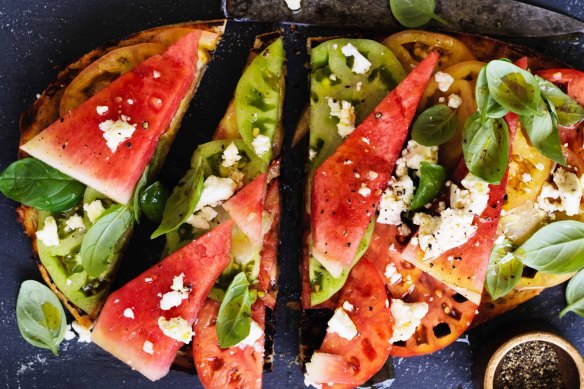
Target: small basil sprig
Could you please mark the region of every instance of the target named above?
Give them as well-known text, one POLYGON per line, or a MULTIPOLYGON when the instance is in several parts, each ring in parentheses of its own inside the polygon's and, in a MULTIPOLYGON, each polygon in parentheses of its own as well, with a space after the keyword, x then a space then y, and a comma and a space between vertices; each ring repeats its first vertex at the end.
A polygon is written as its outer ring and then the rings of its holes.
POLYGON ((456 133, 458 126, 456 111, 443 104, 437 104, 423 111, 418 117, 414 123, 412 129, 412 137, 416 142, 425 146, 438 146, 450 140, 456 133))
POLYGON ((555 109, 557 113, 557 117, 558 125, 566 127, 570 127, 584 120, 584 108, 580 104, 565 93, 552 83, 538 76, 534 76, 538 82, 540 90, 542 95, 555 109))
POLYGON ((539 271, 555 274, 564 274, 574 272, 584 268, 584 223, 570 220, 565 220, 552 223, 541 228, 513 253, 523 264, 539 271))
POLYGON ((26 158, 17 161, 8 166, 0 175, 0 191, 6 196, 20 203, 42 210, 57 212, 68 210, 79 203, 85 190, 86 186, 35 158, 26 158))
POLYGON ((236 275, 228 287, 220 307, 217 318, 216 327, 216 332, 219 342, 220 348, 227 348, 236 345, 246 338, 250 334, 251 320, 251 307, 253 303, 252 299, 253 297, 249 290, 250 285, 244 272, 241 272, 236 275))
POLYGON ((492 98, 489 92, 489 88, 486 73, 486 67, 483 67, 479 73, 475 90, 475 97, 478 109, 481 114, 481 117, 483 121, 487 118, 503 118, 508 112, 508 110, 504 108, 492 98))
POLYGON ((495 244, 491 253, 486 276, 485 285, 486 289, 491 296, 493 301, 508 294, 517 284, 521 278, 523 270, 523 265, 518 259, 514 257, 511 242, 505 239, 501 242, 495 244))
POLYGON ((509 132, 506 122, 502 119, 487 118, 483 121, 479 112, 477 112, 467 119, 463 131, 463 139, 462 146, 464 158, 467 167, 471 173, 487 182, 494 184, 499 184, 505 173, 509 157, 509 132))
POLYGON ((526 71, 511 63, 503 60, 495 60, 489 62, 485 68, 485 72, 490 96, 500 105, 509 111, 514 112, 520 115, 541 115, 539 109, 541 98, 538 82, 530 72, 526 71))
POLYGON ((83 267, 86 272, 91 276, 98 277, 109 268, 119 249, 123 244, 124 237, 132 227, 133 215, 131 211, 126 207, 121 205, 114 205, 105 211, 89 229, 86 234, 81 245, 80 254, 83 267))
POLYGON ((163 213, 162 220, 158 228, 152 233, 151 238, 153 239, 167 233, 175 230, 189 218, 193 213, 199 200, 202 191, 204 179, 203 169, 197 168, 191 168, 174 189, 172 193, 166 202, 163 213))
POLYGON ((542 100, 538 109, 541 115, 524 115, 520 116, 520 120, 533 146, 543 155, 562 165, 566 165, 566 163, 562 150, 557 122, 557 118, 555 108, 553 104, 546 104, 546 101, 542 100))
POLYGON ((18 296, 16 306, 16 314, 18 327, 22 336, 26 341, 34 346, 51 350, 54 355, 58 355, 58 347, 65 335, 67 323, 65 313, 59 300, 55 294, 46 286, 36 281, 28 280, 22 283, 18 296))
POLYGON ((158 181, 157 181, 152 184, 143 190, 140 196, 140 207, 148 219, 159 223, 162 221, 164 209, 169 196, 168 190, 158 181))
POLYGON ((435 0, 390 0, 389 2, 392 13, 399 23, 408 28, 416 28, 428 23, 432 19, 433 19, 445 25, 449 25, 447 21, 441 17, 435 14, 435 0))
POLYGON ((570 280, 567 286, 566 291, 566 300, 568 305, 560 313, 560 317, 562 317, 567 313, 571 311, 584 318, 584 270, 581 270, 570 280))
POLYGON ((424 161, 420 163, 420 179, 419 184, 411 203, 410 208, 411 212, 417 210, 434 200, 441 190, 447 180, 447 169, 442 166, 424 161))

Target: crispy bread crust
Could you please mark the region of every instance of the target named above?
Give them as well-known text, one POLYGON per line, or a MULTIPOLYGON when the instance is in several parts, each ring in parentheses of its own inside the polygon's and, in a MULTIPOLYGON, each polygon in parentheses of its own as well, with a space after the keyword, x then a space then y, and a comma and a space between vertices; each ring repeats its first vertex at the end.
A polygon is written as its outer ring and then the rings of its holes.
MULTIPOLYGON (((166 30, 179 27, 194 27, 207 31, 214 32, 222 36, 226 23, 225 19, 215 21, 189 22, 159 27, 139 32, 110 45, 95 49, 84 55, 59 73, 56 80, 50 84, 30 108, 21 115, 19 124, 21 135, 19 145, 24 144, 35 136, 60 117, 59 112, 60 101, 66 88, 79 73, 96 60, 111 51, 123 47, 152 41, 153 37, 166 30)), ((42 264, 38 256, 38 251, 35 232, 36 234, 38 223, 38 210, 21 204, 16 211, 18 220, 22 225, 26 234, 31 240, 32 247, 36 257, 37 265, 44 280, 51 289, 55 292, 66 308, 81 325, 89 328, 102 306, 97 307, 93 312, 86 313, 69 301, 53 282, 47 270, 42 264)), ((194 81, 189 91, 181 103, 180 107, 165 134, 170 134, 170 138, 174 138, 203 74, 201 73, 194 81)), ((26 153, 19 150, 19 158, 27 157, 26 153)))

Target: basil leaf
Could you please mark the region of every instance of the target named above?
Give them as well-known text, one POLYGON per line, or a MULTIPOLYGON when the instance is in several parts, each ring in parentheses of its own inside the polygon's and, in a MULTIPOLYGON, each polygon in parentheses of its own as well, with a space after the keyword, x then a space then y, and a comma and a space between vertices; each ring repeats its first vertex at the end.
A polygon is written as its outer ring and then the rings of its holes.
POLYGON ((112 261, 116 255, 118 250, 123 244, 123 238, 132 226, 133 217, 132 213, 128 208, 121 205, 114 205, 105 211, 89 229, 83 239, 80 251, 81 261, 85 271, 91 276, 98 277, 110 267, 112 261))
POLYGON ((492 98, 489 92, 486 74, 486 67, 483 67, 479 73, 475 90, 475 97, 478 109, 481 114, 481 119, 484 121, 487 117, 492 118, 500 118, 504 116, 508 113, 508 110, 504 108, 492 98))
POLYGON ((432 19, 448 26, 448 22, 434 13, 435 9, 435 0, 390 0, 389 2, 392 13, 399 23, 408 28, 416 28, 428 23, 432 19))
POLYGON ((440 165, 427 162, 420 162, 420 180, 411 204, 410 207, 410 211, 415 211, 434 200, 441 190, 447 180, 447 169, 440 165))
POLYGON ((560 317, 562 317, 567 313, 571 311, 584 318, 584 270, 580 270, 569 282, 566 289, 566 300, 568 305, 560 313, 560 317))
POLYGON ((142 192, 140 196, 140 207, 149 220, 160 223, 162 221, 164 209, 169 196, 168 190, 158 181, 156 181, 145 189, 142 192))
POLYGON ((565 166, 566 162, 562 150, 556 116, 554 111, 550 112, 550 109, 553 110, 553 106, 548 107, 544 101, 542 101, 539 108, 542 116, 520 116, 520 120, 532 144, 540 153, 558 163, 565 166))
POLYGON ((18 296, 16 306, 16 314, 18 327, 22 336, 26 341, 34 346, 51 350, 54 355, 58 355, 58 346, 64 338, 67 326, 65 313, 59 300, 55 294, 46 286, 36 281, 28 280, 22 283, 18 296))
POLYGON ((228 287, 220 307, 217 318, 216 327, 216 331, 219 342, 220 348, 227 348, 236 345, 246 338, 250 334, 251 320, 251 300, 249 290, 249 283, 245 274, 242 272, 236 275, 228 287))
POLYGON ((541 99, 538 82, 532 74, 507 61, 499 60, 490 61, 486 66, 486 75, 488 86, 490 96, 499 104, 504 108, 512 112, 522 115, 540 115, 539 106, 541 99))
POLYGON ((483 123, 478 112, 468 118, 463 129, 463 139, 462 146, 465 162, 467 167, 471 173, 485 181, 494 184, 499 184, 504 174, 508 163, 509 155, 509 134, 506 122, 500 118, 499 119, 487 118, 483 123))
POLYGON ((412 128, 412 137, 416 142, 426 146, 437 146, 447 142, 455 135, 458 127, 458 122, 456 114, 456 110, 453 110, 446 105, 442 104, 438 104, 427 109, 420 114, 416 120, 412 128))
POLYGON ((79 203, 85 190, 86 186, 35 158, 26 158, 17 161, 8 166, 0 175, 0 191, 6 196, 25 205, 50 212, 61 212, 71 208, 79 203))
POLYGON ((584 267, 584 223, 570 220, 565 220, 552 223, 545 226, 540 229, 515 251, 515 256, 525 265, 540 271, 555 274, 563 274, 578 271, 584 267))
POLYGON ((486 289, 491 296, 493 301, 508 294, 517 284, 521 278, 523 270, 523 264, 518 259, 514 257, 511 242, 506 239, 499 243, 495 243, 491 253, 486 276, 485 285, 486 289))
POLYGON ((132 201, 132 209, 135 221, 138 223, 140 222, 141 209, 140 204, 140 198, 142 191, 147 184, 148 174, 148 166, 144 171, 142 175, 135 188, 132 201))
POLYGON ((204 180, 203 170, 199 168, 191 168, 174 189, 172 193, 166 202, 163 213, 162 220, 159 226, 150 237, 153 239, 167 233, 175 230, 182 224, 192 215, 199 200, 202 191, 204 180))
POLYGON ((558 124, 565 127, 570 127, 584 120, 584 108, 577 101, 573 99, 552 83, 536 75, 535 77, 539 84, 539 86, 542 96, 546 98, 556 109, 558 118, 558 124))

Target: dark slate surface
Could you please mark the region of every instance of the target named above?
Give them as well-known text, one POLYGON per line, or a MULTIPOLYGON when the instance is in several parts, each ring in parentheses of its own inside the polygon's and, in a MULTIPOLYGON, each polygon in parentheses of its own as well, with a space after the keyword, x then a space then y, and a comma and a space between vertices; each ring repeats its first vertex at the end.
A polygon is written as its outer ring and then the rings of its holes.
MULTIPOLYGON (((109 0, 52 0, 0 0, 0 171, 15 159, 18 136, 18 116, 55 77, 58 70, 89 50, 136 31, 159 25, 190 20, 222 17, 218 1, 207 0, 137 1, 109 0)), ((0 198, 0 348, 0 381, 6 388, 97 387, 201 387, 196 377, 174 371, 158 383, 151 383, 94 345, 72 341, 63 343, 59 357, 29 345, 20 337, 15 320, 15 301, 20 283, 27 279, 39 279, 31 254, 30 245, 14 218, 14 202, 0 198)), ((332 31, 301 28, 294 31, 286 27, 289 74, 285 124, 287 135, 281 188, 285 204, 281 252, 282 274, 277 320, 275 371, 265 374, 265 388, 302 387, 302 377, 297 359, 298 341, 298 317, 299 281, 297 266, 300 255, 298 215, 301 209, 304 150, 300 147, 290 151, 291 133, 306 99, 306 82, 304 42, 305 35, 327 33, 332 31)), ((430 356, 395 360, 396 378, 391 388, 471 388, 480 380, 481 362, 497 335, 508 334, 520 325, 528 324, 554 329, 584 353, 583 319, 571 314, 560 320, 556 315, 564 304, 563 285, 547 291, 518 309, 472 331, 469 344, 466 336, 447 348, 430 356)), ((253 37, 260 32, 273 30, 275 26, 255 24, 230 24, 224 41, 218 51, 186 118, 163 174, 164 180, 169 186, 174 184, 185 170, 190 155, 196 144, 208 140, 231 97, 253 37)), ((117 287, 156 261, 161 244, 145 239, 154 226, 142 224, 120 270, 117 287)), ((556 40, 535 40, 524 42, 541 50, 559 55, 577 67, 584 68, 582 38, 561 43, 556 40)), ((577 0, 531 0, 535 3, 584 19, 584 4, 577 0)))

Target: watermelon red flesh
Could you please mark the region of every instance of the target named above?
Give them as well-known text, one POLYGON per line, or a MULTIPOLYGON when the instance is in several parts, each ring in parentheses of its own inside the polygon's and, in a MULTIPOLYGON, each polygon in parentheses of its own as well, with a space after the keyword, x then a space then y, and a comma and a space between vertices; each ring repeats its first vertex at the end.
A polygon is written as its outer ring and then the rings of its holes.
MULTIPOLYGON (((235 346, 225 349, 219 347, 216 331, 216 318, 221 304, 208 298, 199 314, 197 321, 194 327, 195 334, 193 348, 193 357, 199 378, 206 389, 224 389, 231 388, 262 389, 262 376, 264 360, 264 336, 260 337, 252 347, 248 346, 242 348, 235 346)), ((252 317, 263 329, 265 325, 265 305, 259 300, 252 306, 252 317)))
POLYGON ((178 41, 161 54, 151 57, 135 68, 116 79, 107 87, 54 123, 20 148, 26 152, 122 204, 127 204, 131 198, 136 185, 154 153, 160 136, 165 132, 179 108, 181 101, 197 78, 198 46, 202 31, 196 30, 178 41), (99 125, 107 120, 117 121, 123 117, 136 128, 132 136, 120 144, 114 153, 108 146, 99 125), (100 116, 96 107, 108 107, 107 112, 100 116))
POLYGON ((355 325, 358 331, 358 335, 350 341, 339 336, 335 333, 327 333, 318 352, 340 356, 344 358, 327 358, 327 363, 317 367, 321 372, 321 382, 324 388, 352 388, 365 382, 375 374, 384 364, 389 354, 391 346, 389 342, 392 333, 389 305, 383 281, 372 265, 366 261, 360 261, 352 270, 340 296, 338 308, 346 301, 353 305, 353 310, 347 313, 355 325), (347 377, 348 373, 352 378, 349 383, 347 377), (335 383, 330 386, 326 383, 335 383))
POLYGON ((408 128, 414 116, 420 99, 433 72, 439 57, 434 51, 414 69, 376 108, 314 173, 311 196, 311 226, 313 246, 313 254, 317 259, 322 258, 331 265, 323 264, 333 275, 340 273, 343 267, 349 266, 354 258, 360 242, 375 211, 408 134, 408 128), (364 186, 371 192, 365 196, 358 192, 364 186))
POLYGON ((96 344, 153 381, 162 378, 167 374, 179 348, 184 344, 163 334, 158 325, 158 318, 164 316, 167 320, 181 316, 189 325, 193 324, 202 305, 219 275, 230 262, 228 254, 230 250, 232 222, 228 221, 220 225, 205 235, 180 249, 109 296, 98 319, 92 334, 92 339, 96 344), (184 285, 192 287, 188 297, 178 306, 165 311, 160 308, 161 295, 170 292, 174 277, 184 273, 184 285), (146 340, 153 344, 154 354, 148 354, 143 350, 146 340), (125 316, 124 312, 128 307, 133 311, 134 319, 125 316))
POLYGON ((258 277, 259 285, 265 294, 262 300, 269 308, 274 309, 276 301, 277 278, 278 270, 277 261, 279 241, 279 230, 281 209, 280 204, 280 198, 278 180, 274 179, 269 183, 264 204, 264 210, 272 215, 272 224, 270 230, 264 235, 261 253, 260 269, 258 277))
MULTIPOLYGON (((453 288, 478 306, 482 294, 487 267, 494 242, 498 223, 504 198, 507 179, 507 172, 499 185, 490 185, 488 205, 480 216, 474 218, 477 225, 477 231, 467 242, 444 253, 438 257, 429 261, 423 259, 424 253, 419 247, 410 242, 403 252, 402 257, 440 281, 453 288)), ((510 139, 513 139, 519 123, 517 115, 510 113, 505 117, 509 130, 510 139)), ((457 181, 462 179, 467 173, 463 162, 457 168, 453 179, 457 181)))
POLYGON ((236 194, 223 204, 223 207, 236 224, 252 241, 258 245, 262 245, 262 218, 264 197, 266 193, 267 173, 263 173, 255 178, 254 180, 245 186, 236 194))

